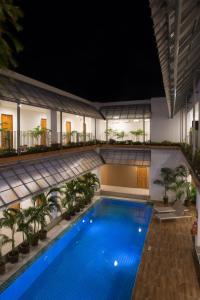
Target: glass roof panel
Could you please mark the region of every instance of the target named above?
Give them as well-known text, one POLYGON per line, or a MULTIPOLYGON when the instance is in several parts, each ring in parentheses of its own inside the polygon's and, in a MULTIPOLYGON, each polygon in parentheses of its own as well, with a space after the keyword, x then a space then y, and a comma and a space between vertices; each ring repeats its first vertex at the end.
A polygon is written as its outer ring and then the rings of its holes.
POLYGON ((48 189, 57 184, 60 184, 98 166, 104 163, 102 161, 97 153, 93 151, 78 153, 70 154, 64 154, 58 157, 60 158, 54 157, 50 160, 46 159, 41 160, 35 160, 31 162, 20 162, 20 167, 15 165, 8 167, 0 169, 0 207, 2 201, 6 204, 14 202, 17 200, 21 200, 28 197, 32 197, 33 194, 40 193, 48 189))
POLYGON ((47 90, 29 83, 0 74, 0 95, 3 101, 4 100, 15 102, 19 101, 23 104, 30 105, 47 108, 47 109, 60 110, 69 113, 73 113, 79 115, 85 115, 85 116, 99 119, 103 119, 101 115, 97 109, 91 105, 81 101, 58 94, 55 92, 47 90))

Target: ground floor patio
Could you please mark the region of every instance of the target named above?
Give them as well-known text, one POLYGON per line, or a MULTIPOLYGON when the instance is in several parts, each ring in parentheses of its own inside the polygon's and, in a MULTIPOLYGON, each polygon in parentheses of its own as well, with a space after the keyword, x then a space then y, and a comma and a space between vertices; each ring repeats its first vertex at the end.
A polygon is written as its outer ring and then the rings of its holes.
POLYGON ((146 241, 142 259, 137 278, 133 300, 200 300, 200 292, 192 254, 193 246, 190 231, 192 223, 194 221, 195 209, 191 208, 189 213, 193 215, 193 220, 186 220, 169 221, 160 223, 153 217, 152 221, 150 225, 149 232, 146 241))

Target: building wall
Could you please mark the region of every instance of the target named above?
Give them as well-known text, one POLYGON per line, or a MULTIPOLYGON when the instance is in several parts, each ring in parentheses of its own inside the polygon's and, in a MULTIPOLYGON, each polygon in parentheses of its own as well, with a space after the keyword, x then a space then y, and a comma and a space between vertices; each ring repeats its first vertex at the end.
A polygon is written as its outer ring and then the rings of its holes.
MULTIPOLYGON (((174 168, 180 165, 184 165, 187 166, 186 163, 185 159, 183 155, 180 150, 165 150, 153 149, 155 150, 151 150, 151 158, 150 179, 150 192, 151 200, 157 200, 162 201, 164 191, 162 187, 154 183, 155 180, 160 178, 160 171, 162 167, 174 168)), ((174 194, 169 192, 169 200, 175 200, 174 198, 174 194)))
POLYGON ((105 132, 106 128, 106 121, 104 120, 98 119, 96 123, 97 127, 97 139, 100 140, 106 140, 105 132))
POLYGON ((168 110, 166 100, 165 98, 152 98, 151 101, 151 111, 152 111, 150 128, 151 134, 151 141, 154 142, 161 142, 165 140, 167 140, 173 142, 180 142, 180 115, 178 112, 171 120, 168 115, 168 110))
MULTIPOLYGON (((103 185, 118 186, 123 187, 136 188, 138 187, 137 178, 137 166, 119 165, 105 165, 101 167, 101 184, 103 185)), ((147 168, 147 182, 149 182, 149 168, 147 168)))

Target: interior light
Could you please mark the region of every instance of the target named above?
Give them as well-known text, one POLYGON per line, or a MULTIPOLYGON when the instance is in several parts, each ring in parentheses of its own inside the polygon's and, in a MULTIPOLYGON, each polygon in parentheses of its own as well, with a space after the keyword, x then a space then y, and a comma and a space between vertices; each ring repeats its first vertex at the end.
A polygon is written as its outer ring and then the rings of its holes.
POLYGON ((93 220, 91 218, 90 223, 93 223, 93 220))
POLYGON ((85 223, 85 219, 84 220, 83 218, 82 223, 85 223))
POLYGON ((138 232, 141 232, 142 230, 139 226, 138 232))
POLYGON ((139 120, 138 119, 134 119, 133 122, 139 122, 139 120))
POLYGON ((114 262, 114 266, 117 267, 118 265, 118 261, 116 259, 114 262))

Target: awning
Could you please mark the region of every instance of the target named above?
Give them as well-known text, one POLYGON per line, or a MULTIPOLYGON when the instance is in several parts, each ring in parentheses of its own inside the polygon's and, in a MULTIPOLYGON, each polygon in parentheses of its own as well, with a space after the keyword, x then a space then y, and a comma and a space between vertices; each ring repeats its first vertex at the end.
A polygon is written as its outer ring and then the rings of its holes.
POLYGON ((199 80, 200 56, 200 5, 199 1, 185 0, 180 1, 150 0, 151 13, 154 25, 154 29, 162 74, 166 97, 170 114, 172 116, 179 111, 179 109, 185 105, 186 97, 189 98, 193 89, 193 82, 195 78, 199 80))
POLYGON ((150 150, 135 150, 129 149, 131 150, 125 149, 100 149, 100 154, 106 164, 119 164, 123 165, 140 166, 150 166, 151 157, 151 153, 150 150))
POLYGON ((150 118, 151 116, 151 108, 150 104, 136 104, 134 105, 122 105, 108 106, 104 106, 100 108, 100 110, 103 115, 106 119, 137 119, 150 118))
POLYGON ((7 168, 4 167, 0 168, 0 208, 7 206, 13 203, 33 196, 53 187, 63 183, 100 166, 104 163, 103 162, 98 154, 94 151, 90 151, 86 152, 82 152, 73 154, 65 154, 58 157, 42 159, 43 160, 37 160, 26 162, 19 162, 7 168))
POLYGON ((59 94, 28 83, 0 74, 0 97, 2 100, 14 102, 19 102, 23 104, 55 110, 83 116, 91 117, 93 118, 102 119, 101 115, 96 108, 86 103, 73 99, 67 97, 59 94))

